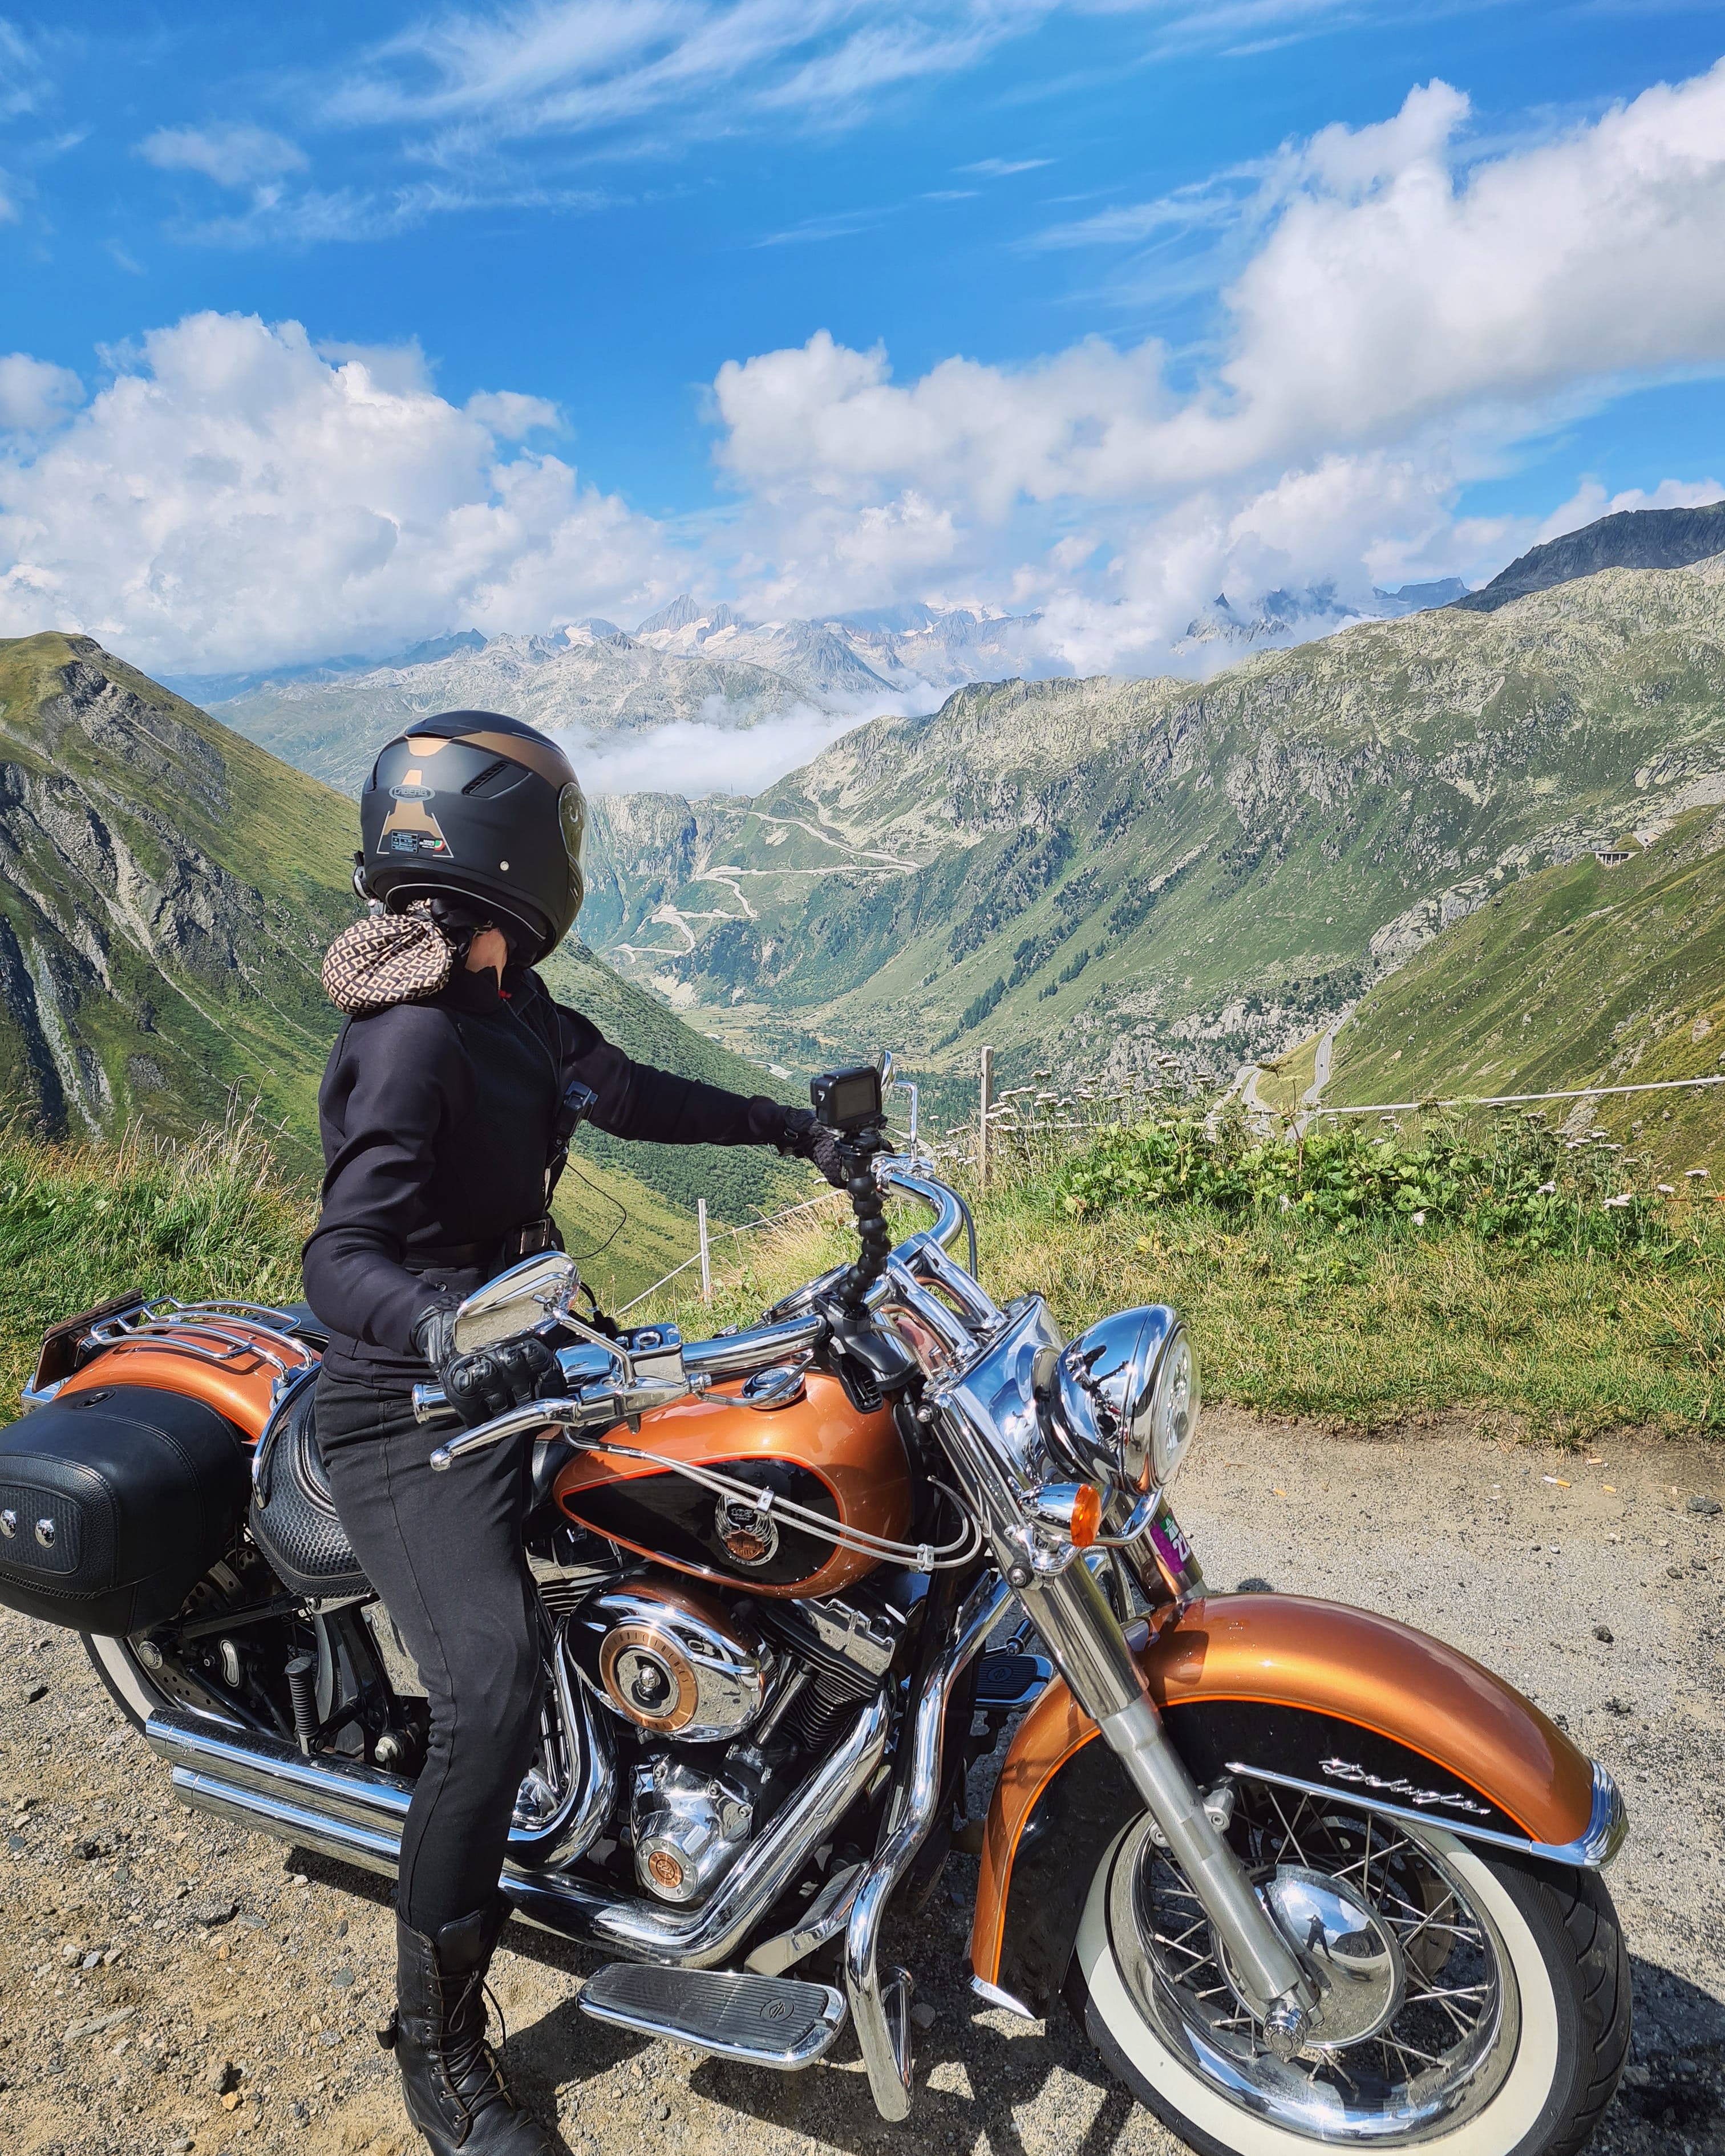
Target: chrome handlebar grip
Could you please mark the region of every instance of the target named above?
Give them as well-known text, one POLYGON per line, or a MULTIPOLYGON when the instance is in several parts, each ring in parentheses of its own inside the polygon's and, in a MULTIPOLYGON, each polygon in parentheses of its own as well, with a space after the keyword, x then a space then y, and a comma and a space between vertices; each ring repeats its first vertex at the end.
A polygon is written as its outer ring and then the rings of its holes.
POLYGON ((826 1320, 817 1312, 808 1312, 775 1323, 707 1340, 683 1342, 684 1368, 691 1375, 711 1378, 744 1373, 821 1343, 827 1332, 826 1320))

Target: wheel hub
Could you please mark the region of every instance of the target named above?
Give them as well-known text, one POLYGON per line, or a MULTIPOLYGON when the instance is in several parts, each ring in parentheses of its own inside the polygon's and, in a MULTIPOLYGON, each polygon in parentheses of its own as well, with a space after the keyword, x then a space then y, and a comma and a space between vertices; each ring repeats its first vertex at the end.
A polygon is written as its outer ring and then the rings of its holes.
MULTIPOLYGON (((1281 1866, 1256 1882, 1259 1893, 1296 1955, 1317 1994, 1303 2043, 1306 2049, 1338 2049, 1370 2037, 1389 2024, 1403 2001, 1405 1979, 1402 1953, 1393 1933, 1358 1893, 1333 1876, 1299 1866, 1281 1866)), ((1248 2012, 1256 2012, 1222 1940, 1212 1933, 1214 1952, 1236 1999, 1248 2012)))

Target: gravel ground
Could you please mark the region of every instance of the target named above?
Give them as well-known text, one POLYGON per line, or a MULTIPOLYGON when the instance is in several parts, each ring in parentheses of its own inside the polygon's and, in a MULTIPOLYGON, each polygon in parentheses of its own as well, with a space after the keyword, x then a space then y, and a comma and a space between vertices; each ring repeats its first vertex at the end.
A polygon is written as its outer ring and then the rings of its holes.
MULTIPOLYGON (((1725 1515, 1690 1507, 1725 1499, 1725 1450, 1623 1437, 1583 1456, 1516 1447, 1457 1422, 1378 1440, 1347 1440, 1214 1411, 1177 1507, 1213 1581, 1325 1593, 1419 1623, 1512 1676, 1617 1775, 1633 1810, 1633 1835, 1610 1879, 1635 1960, 1635 2061, 1594 2147, 1648 2156, 1725 2149, 1725 1800, 1720 1652, 1725 1636, 1725 1515)), ((401 2156, 413 2143, 374 2026, 390 2005, 392 1919, 382 1884, 177 1808, 162 1769, 112 1710, 74 1640, 0 1612, 0 1789, 11 1817, 0 1941, 0 2145, 12 2156, 401 2156)), ((1178 2145, 1109 2082, 1063 2015, 1043 2029, 973 2008, 964 1957, 974 1862, 955 1856, 931 1908, 886 1944, 919 1979, 919 2102, 906 2129, 882 2128, 848 2035, 824 2066, 797 2077, 758 2073, 583 2021, 574 2007, 583 1957, 516 1924, 495 1971, 516 2081, 572 2156, 626 2150, 792 2152, 914 2147, 1015 2156, 1178 2152, 1178 2145)))

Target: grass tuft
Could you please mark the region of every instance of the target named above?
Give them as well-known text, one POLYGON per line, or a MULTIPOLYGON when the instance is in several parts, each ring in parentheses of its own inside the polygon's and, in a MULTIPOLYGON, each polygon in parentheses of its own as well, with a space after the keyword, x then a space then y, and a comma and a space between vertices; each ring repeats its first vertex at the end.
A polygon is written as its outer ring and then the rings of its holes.
POLYGON ((188 1301, 225 1296, 272 1303, 300 1299, 299 1252, 315 1214, 308 1195, 285 1176, 270 1148, 271 1133, 254 1113, 236 1110, 223 1124, 180 1142, 129 1129, 119 1143, 69 1147, 44 1142, 18 1122, 0 1129, 0 1417, 18 1412, 19 1387, 33 1368, 40 1337, 49 1325, 134 1286, 188 1301))

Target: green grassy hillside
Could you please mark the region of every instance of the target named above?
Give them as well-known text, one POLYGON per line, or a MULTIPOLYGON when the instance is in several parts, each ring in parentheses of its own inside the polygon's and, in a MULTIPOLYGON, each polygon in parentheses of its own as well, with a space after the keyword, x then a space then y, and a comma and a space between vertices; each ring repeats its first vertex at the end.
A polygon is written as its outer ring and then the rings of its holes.
POLYGON ((1483 613, 1433 611, 1249 660, 1207 682, 1064 680, 972 686, 929 717, 872 722, 752 803, 673 803, 650 796, 603 804, 587 932, 606 957, 711 1026, 791 1060, 889 1040, 934 1073, 968 1072, 984 1040, 1000 1045, 1005 1078, 1041 1066, 1126 1079, 1173 1055, 1194 1076, 1226 1077, 1246 1057, 1277 1052, 1318 1029, 1379 971, 1494 888, 1684 805, 1686 788, 1725 763, 1725 562, 1671 571, 1610 571, 1483 613))
MULTIPOLYGON (((1721 1075, 1725 1036, 1725 814, 1712 805, 1683 813, 1647 846, 1628 839, 1629 860, 1606 867, 1590 853, 1507 886, 1469 917, 1453 924, 1365 998, 1338 1036, 1326 1106, 1463 1095, 1480 1096, 1721 1075)), ((1581 1126, 1606 1128, 1634 1151, 1650 1153, 1670 1173, 1702 1165, 1725 1190, 1725 1087, 1703 1091, 1599 1099, 1574 1111, 1581 1126)), ((1563 1122, 1570 1105, 1558 1103, 1552 1120, 1563 1122)))
MULTIPOLYGON (((1512 1120, 1474 1134, 1438 1127, 1390 1143, 1373 1127, 1260 1147, 1237 1122, 1207 1135, 1201 1123, 1153 1123, 1105 1136, 1054 1166, 996 1173, 987 1191, 973 1187, 983 1281, 998 1300, 1040 1291, 1069 1335, 1121 1306, 1168 1301, 1183 1312, 1199 1351, 1205 1399, 1359 1430, 1414 1426, 1457 1410, 1480 1417, 1492 1435, 1587 1444, 1622 1428, 1686 1435, 1725 1430, 1725 1219, 1712 1204, 1661 1197, 1640 1170, 1630 1206, 1606 1204, 1624 1173, 1621 1160, 1599 1143, 1575 1151, 1512 1120)), ((816 1214, 720 1254, 714 1306, 704 1320, 749 1323, 777 1296, 854 1252, 854 1237, 840 1217, 816 1214)), ((898 1212, 899 1234, 925 1224, 927 1214, 906 1205, 898 1212)), ((660 1300, 691 1323, 685 1287, 660 1300)))

